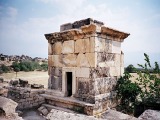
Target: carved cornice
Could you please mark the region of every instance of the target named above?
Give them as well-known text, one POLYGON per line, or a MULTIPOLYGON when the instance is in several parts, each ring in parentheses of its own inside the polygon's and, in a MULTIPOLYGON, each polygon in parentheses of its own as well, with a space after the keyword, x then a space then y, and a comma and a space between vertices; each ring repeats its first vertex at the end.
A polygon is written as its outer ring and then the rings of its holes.
POLYGON ((122 41, 130 35, 129 33, 125 33, 111 28, 103 26, 100 29, 102 30, 97 30, 97 26, 95 24, 91 24, 89 25, 81 26, 80 29, 72 29, 60 32, 51 33, 49 34, 45 34, 45 36, 49 43, 54 43, 58 41, 74 40, 78 38, 77 36, 79 36, 83 37, 87 35, 91 35, 95 34, 96 37, 96 34, 101 34, 106 36, 106 38, 108 37, 113 38, 113 40, 122 42, 124 42, 122 41))
POLYGON ((104 27, 101 27, 101 33, 99 34, 104 34, 105 35, 113 38, 118 39, 121 41, 119 42, 124 42, 122 41, 126 38, 131 34, 123 32, 112 28, 106 27, 102 26, 104 27))

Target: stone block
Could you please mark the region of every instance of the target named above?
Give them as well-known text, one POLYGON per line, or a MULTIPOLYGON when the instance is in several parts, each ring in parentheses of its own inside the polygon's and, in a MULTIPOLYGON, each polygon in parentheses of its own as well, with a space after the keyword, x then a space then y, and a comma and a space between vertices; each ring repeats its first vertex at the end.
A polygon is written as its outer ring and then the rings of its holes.
POLYGON ((115 60, 115 65, 116 67, 120 67, 121 65, 121 55, 119 54, 115 54, 115 58, 114 62, 115 60))
POLYGON ((120 67, 110 67, 110 68, 109 72, 110 76, 120 76, 121 75, 121 71, 120 67))
POLYGON ((52 57, 54 56, 52 55, 48 55, 48 64, 49 68, 51 65, 52 67, 54 63, 52 57))
POLYGON ((85 55, 86 54, 79 53, 76 60, 76 66, 79 67, 89 67, 90 66, 88 61, 85 55))
POLYGON ((44 115, 45 116, 49 113, 47 109, 45 108, 47 107, 41 106, 42 107, 38 108, 38 111, 44 115))
POLYGON ((98 67, 114 67, 115 66, 115 62, 113 61, 110 61, 106 62, 102 62, 98 63, 98 67))
POLYGON ((122 52, 120 58, 121 60, 120 61, 121 65, 119 66, 124 67, 124 54, 122 52))
POLYGON ((80 77, 89 78, 90 73, 90 69, 88 68, 77 68, 76 71, 76 77, 80 77))
POLYGON ((94 33, 96 30, 96 25, 95 24, 91 24, 87 26, 82 26, 81 29, 83 33, 94 33))
POLYGON ((105 39, 105 52, 110 53, 112 52, 112 41, 107 39, 105 39))
MULTIPOLYGON (((76 94, 88 94, 89 92, 89 81, 86 81, 82 80, 84 81, 81 80, 76 81, 78 82, 78 92, 77 90, 78 93, 76 94)), ((81 78, 80 77, 80 79, 81 79, 81 78)))
POLYGON ((116 60, 115 59, 115 54, 109 54, 105 52, 100 52, 98 53, 97 54, 97 61, 98 63, 103 62, 107 62, 116 60))
POLYGON ((85 38, 84 40, 85 52, 87 52, 87 53, 91 51, 90 48, 91 50, 90 45, 91 47, 90 40, 89 38, 85 38))
POLYGON ((95 89, 94 87, 95 93, 97 95, 101 94, 110 93, 113 89, 114 91, 117 82, 116 78, 112 77, 104 77, 102 78, 98 78, 94 79, 95 83, 94 81, 95 85, 95 89))
POLYGON ((51 75, 56 76, 62 76, 62 68, 60 67, 52 67, 51 70, 51 75))
POLYGON ((56 67, 62 67, 63 66, 62 61, 62 55, 52 55, 53 66, 56 67))
POLYGON ((110 73, 109 69, 110 71, 110 67, 97 67, 95 68, 90 68, 90 78, 96 78, 105 77, 109 77, 110 75, 109 71, 110 73))
POLYGON ((123 76, 124 71, 124 67, 120 67, 121 71, 119 72, 121 72, 120 75, 123 76))
POLYGON ((149 110, 145 110, 138 118, 138 120, 160 120, 160 111, 156 110, 152 110, 148 109, 149 110))
POLYGON ((79 39, 75 41, 75 53, 85 53, 84 39, 79 39))
POLYGON ((62 81, 62 77, 54 76, 52 76, 51 79, 51 84, 52 84, 51 88, 57 90, 61 90, 63 88, 61 87, 62 81))
POLYGON ((62 62, 63 60, 63 65, 66 67, 75 67, 76 65, 76 61, 77 55, 75 54, 66 54, 68 55, 63 55, 62 62))
POLYGON ((63 44, 62 52, 63 54, 74 53, 74 41, 72 40, 68 40, 70 41, 64 41, 63 44))
POLYGON ((90 37, 90 49, 89 47, 90 52, 95 52, 95 37, 90 37))
POLYGON ((116 67, 114 66, 119 67, 120 67, 121 62, 121 58, 119 57, 122 55, 118 54, 113 53, 115 54, 111 53, 107 54, 108 53, 97 53, 97 61, 98 67, 116 67))
POLYGON ((116 53, 121 54, 121 42, 113 41, 112 42, 112 53, 116 53))
POLYGON ((0 109, 4 111, 6 116, 12 115, 12 113, 15 113, 15 110, 18 104, 12 100, 7 98, 3 97, 0 96, 0 109))
POLYGON ((52 48, 52 44, 48 43, 48 55, 52 55, 53 53, 52 48))
POLYGON ((48 75, 50 75, 52 67, 48 66, 48 75))
POLYGON ((53 46, 53 54, 58 55, 62 53, 62 42, 56 42, 53 46))
POLYGON ((72 29, 72 24, 70 23, 66 23, 68 24, 64 24, 60 26, 60 31, 64 31, 67 30, 72 29))
POLYGON ((97 53, 86 53, 85 55, 89 63, 89 66, 92 67, 96 67, 97 63, 97 53))
POLYGON ((95 37, 95 51, 98 52, 105 52, 106 49, 105 45, 106 47, 106 43, 105 39, 99 37, 95 37))

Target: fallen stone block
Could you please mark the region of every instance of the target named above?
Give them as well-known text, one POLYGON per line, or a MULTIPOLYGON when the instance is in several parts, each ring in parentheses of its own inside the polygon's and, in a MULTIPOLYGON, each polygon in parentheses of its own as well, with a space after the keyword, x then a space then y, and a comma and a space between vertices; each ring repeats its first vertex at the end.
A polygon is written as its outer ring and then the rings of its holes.
POLYGON ((10 83, 10 85, 15 86, 16 86, 20 83, 19 82, 18 80, 11 80, 10 83))
POLYGON ((140 120, 160 120, 160 111, 152 110, 147 110, 143 112, 138 118, 140 120))
POLYGON ((49 112, 46 107, 42 106, 39 108, 38 107, 38 111, 45 116, 49 113, 49 112))
POLYGON ((0 96, 2 96, 6 97, 8 93, 8 89, 6 89, 1 86, 0 87, 0 96))
POLYGON ((102 119, 109 120, 138 120, 138 119, 134 117, 120 112, 113 110, 109 109, 111 110, 109 110, 101 115, 102 119))
POLYGON ((26 87, 28 85, 28 81, 26 80, 19 79, 19 83, 21 87, 26 87))
POLYGON ((6 116, 11 116, 14 112, 15 114, 15 110, 18 104, 12 100, 7 98, 3 97, 0 96, 0 109, 2 109, 5 113, 6 116))

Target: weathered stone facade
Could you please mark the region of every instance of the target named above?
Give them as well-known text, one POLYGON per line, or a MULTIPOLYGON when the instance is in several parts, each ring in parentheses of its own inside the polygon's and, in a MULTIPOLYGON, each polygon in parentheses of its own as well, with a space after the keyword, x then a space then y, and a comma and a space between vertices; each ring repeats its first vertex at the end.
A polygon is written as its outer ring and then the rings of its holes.
POLYGON ((81 101, 87 102, 93 104, 94 104, 94 110, 93 114, 104 111, 109 107, 112 107, 114 102, 114 88, 116 84, 117 78, 123 74, 124 69, 123 58, 124 56, 121 50, 121 42, 130 35, 129 34, 104 26, 103 23, 90 18, 72 23, 65 24, 61 26, 61 32, 57 32, 49 34, 45 34, 45 36, 48 41, 48 63, 49 71, 48 73, 50 77, 49 80, 49 89, 52 89, 61 93, 64 97, 68 97, 72 96, 81 101))

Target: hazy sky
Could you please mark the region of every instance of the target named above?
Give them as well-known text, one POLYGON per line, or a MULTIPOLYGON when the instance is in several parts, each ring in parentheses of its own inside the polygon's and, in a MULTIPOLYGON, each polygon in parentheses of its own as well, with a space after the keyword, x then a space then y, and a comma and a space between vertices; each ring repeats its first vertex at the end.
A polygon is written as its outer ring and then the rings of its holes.
POLYGON ((59 26, 62 24, 86 18, 92 18, 104 22, 106 26, 114 28, 131 34, 122 44, 122 50, 125 55, 125 65, 131 64, 135 65, 138 63, 143 63, 143 52, 147 53, 150 57, 152 61, 158 61, 160 64, 160 0, 0 0, 0 53, 11 55, 11 54, 18 55, 25 54, 34 57, 38 56, 41 57, 47 57, 48 52, 47 51, 47 41, 44 36, 45 33, 50 33, 54 32, 59 31, 59 26))

